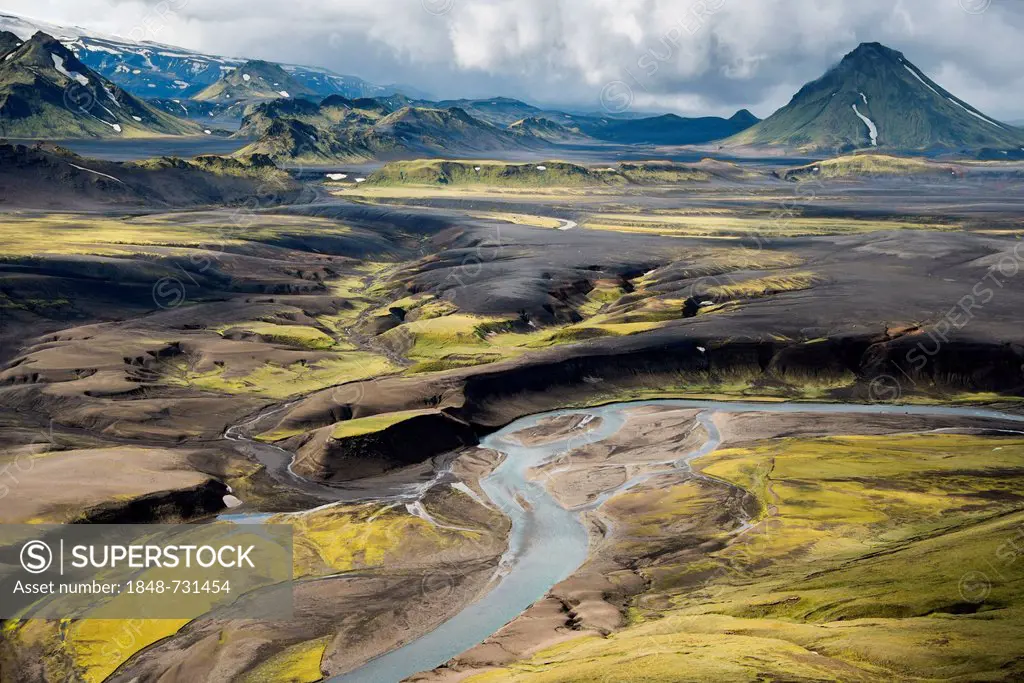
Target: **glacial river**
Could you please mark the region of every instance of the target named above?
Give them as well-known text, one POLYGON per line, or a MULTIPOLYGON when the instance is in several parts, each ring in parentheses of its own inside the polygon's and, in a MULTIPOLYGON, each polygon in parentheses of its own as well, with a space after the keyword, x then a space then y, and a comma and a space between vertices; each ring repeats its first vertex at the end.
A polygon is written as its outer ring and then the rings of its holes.
POLYGON ((688 467, 691 460, 717 448, 721 437, 711 421, 714 413, 759 412, 771 413, 876 414, 986 418, 1018 423, 1024 422, 1024 416, 977 408, 965 407, 840 404, 727 402, 693 400, 656 400, 610 404, 594 408, 566 409, 523 417, 483 439, 479 446, 504 453, 504 460, 479 483, 492 504, 508 516, 511 522, 509 543, 490 591, 432 631, 399 648, 379 656, 358 669, 328 680, 338 683, 390 683, 437 666, 484 641, 579 568, 588 556, 588 535, 581 516, 584 510, 598 508, 608 499, 664 471, 688 467), (588 443, 598 442, 616 434, 625 422, 627 410, 647 405, 699 409, 699 420, 709 436, 699 448, 653 472, 637 476, 578 509, 568 510, 559 505, 542 485, 527 478, 528 470, 588 443), (509 438, 513 433, 535 426, 545 419, 572 414, 601 418, 601 423, 591 430, 579 430, 562 439, 529 448, 509 438))

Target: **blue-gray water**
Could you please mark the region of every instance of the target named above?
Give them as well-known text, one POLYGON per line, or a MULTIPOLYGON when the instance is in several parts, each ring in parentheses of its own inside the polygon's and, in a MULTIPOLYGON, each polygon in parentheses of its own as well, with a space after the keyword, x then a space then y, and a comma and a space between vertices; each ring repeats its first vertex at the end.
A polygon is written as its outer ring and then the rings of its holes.
POLYGON ((84 157, 112 161, 130 161, 165 156, 189 158, 199 155, 230 155, 252 141, 243 139, 234 139, 212 136, 195 137, 179 137, 128 139, 123 140, 95 139, 56 140, 50 141, 84 157))

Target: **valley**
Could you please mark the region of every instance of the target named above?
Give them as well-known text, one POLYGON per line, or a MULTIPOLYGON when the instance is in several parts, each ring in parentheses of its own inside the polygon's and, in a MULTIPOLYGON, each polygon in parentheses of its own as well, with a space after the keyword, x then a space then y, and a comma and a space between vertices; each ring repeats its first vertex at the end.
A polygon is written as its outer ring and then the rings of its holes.
MULTIPOLYGON (((710 22, 638 80, 606 82, 598 108, 479 94, 478 82, 574 89, 556 58, 564 40, 527 31, 534 10, 491 16, 486 8, 427 2, 392 28, 451 27, 451 67, 467 78, 436 94, 382 76, 414 73, 439 84, 408 52, 386 56, 369 8, 347 44, 331 33, 332 66, 358 53, 368 79, 295 63, 317 49, 246 42, 268 17, 255 3, 214 50, 198 30, 192 48, 0 13, 0 534, 0 589, 24 569, 33 525, 89 530, 107 524, 180 524, 197 533, 261 536, 280 526, 293 535, 282 578, 255 570, 267 583, 185 616, 118 618, 147 598, 113 591, 65 618, 35 618, 48 596, 0 621, 0 683, 274 682, 1009 681, 1024 679, 1024 575, 1018 562, 1024 510, 1024 283, 1024 130, 987 115, 934 81, 964 85, 964 76, 927 54, 845 39, 815 77, 763 120, 751 112, 803 70, 774 70, 770 87, 752 81, 767 52, 742 61, 710 22), (503 50, 548 41, 549 61, 491 73, 492 44, 464 43, 467 16, 481 36, 492 22, 508 24, 503 50), (701 53, 723 62, 702 74, 667 72, 701 53), (288 593, 290 615, 246 614, 288 593), (716 79, 727 84, 715 100, 686 90, 716 79), (673 88, 671 113, 656 95, 662 77, 673 88), (628 87, 628 107, 607 96, 613 84, 628 87), (219 56, 247 44, 250 56, 219 56)), ((297 18, 269 15, 280 41, 293 41, 324 10, 303 6, 297 18)), ((588 28, 605 37, 640 44, 641 26, 618 14, 588 28)), ((213 7, 179 9, 168 28, 218 26, 213 7)), ((577 81, 608 79, 596 65, 577 81)), ((141 584, 159 575, 132 565, 141 584)))
MULTIPOLYGON (((528 164, 476 162, 384 166, 359 184, 330 180, 278 207, 190 210, 8 216, 4 288, 4 382, 5 464, 19 473, 3 505, 7 521, 116 521, 208 517, 234 500, 224 519, 285 520, 297 529, 297 625, 264 624, 247 636, 217 618, 141 624, 116 661, 90 656, 103 632, 98 621, 77 621, 59 654, 47 654, 56 635, 37 622, 8 625, 3 661, 25 675, 125 681, 188 664, 189 676, 290 675, 299 680, 386 680, 394 660, 406 676, 459 656, 427 678, 516 678, 526 669, 562 681, 561 660, 579 677, 596 657, 656 672, 681 651, 712 642, 718 654, 701 664, 711 676, 734 670, 727 652, 754 638, 761 669, 851 672, 868 681, 895 671, 887 661, 848 659, 849 639, 819 663, 797 663, 818 630, 840 616, 798 617, 804 625, 768 641, 755 634, 777 617, 760 603, 790 605, 785 586, 803 581, 786 560, 799 546, 850 574, 891 543, 909 557, 975 523, 996 545, 1015 508, 1015 424, 1021 360, 1012 339, 1020 289, 1012 276, 989 281, 990 298, 978 289, 990 266, 1013 256, 1019 230, 1015 171, 858 177, 789 181, 789 170, 737 163, 578 165, 547 162, 528 164), (862 451, 859 439, 879 449, 916 448, 923 454, 963 448, 1000 454, 990 475, 957 470, 928 485, 890 482, 894 507, 935 487, 978 499, 962 522, 915 521, 931 534, 909 528, 905 509, 882 542, 851 538, 838 555, 764 491, 757 458, 818 443, 862 451), (598 426, 538 437, 537 466, 523 470, 527 498, 500 499, 487 474, 503 459, 491 432, 518 418, 569 406, 598 426), (565 523, 578 517, 580 555, 521 583, 535 541, 514 524, 518 509, 561 511, 565 523), (712 408, 717 436, 688 469, 666 465, 705 443, 695 409, 712 408), (585 405, 669 397, 700 398, 710 404, 636 403, 586 413, 585 405), (970 322, 955 330, 943 321, 965 296, 976 296, 970 322), (249 654, 209 647, 210 638, 272 643, 249 654), (126 476, 92 483, 93 462, 123 462, 126 476), (847 409, 872 416, 822 425, 814 411, 847 409), (994 413, 926 407, 948 403, 993 406, 994 413), (750 542, 776 560, 750 566, 750 542), (508 593, 517 607, 506 613, 486 607, 508 593), (473 609, 493 614, 494 629, 479 629, 473 609), (708 593, 735 601, 707 611, 708 593), (47 487, 58 470, 75 485, 47 487), (725 428, 732 414, 757 428, 725 428)), ((914 623, 922 638, 942 638, 931 607, 863 606, 856 617, 914 623)), ((962 603, 954 580, 931 599, 962 603)), ((958 639, 986 638, 982 622, 971 622, 958 639)), ((971 603, 972 614, 1004 610, 998 603, 971 603)), ((944 665, 926 657, 915 672, 944 665)))

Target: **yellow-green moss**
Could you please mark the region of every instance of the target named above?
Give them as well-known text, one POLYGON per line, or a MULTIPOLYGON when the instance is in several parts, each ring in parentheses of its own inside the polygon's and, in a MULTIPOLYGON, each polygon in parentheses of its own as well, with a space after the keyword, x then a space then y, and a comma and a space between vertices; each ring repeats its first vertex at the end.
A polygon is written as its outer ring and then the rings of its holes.
POLYGON ((241 683, 314 683, 323 679, 323 675, 320 666, 326 648, 331 641, 330 636, 296 644, 284 649, 258 665, 239 679, 241 683))
POLYGON ((421 410, 410 410, 385 413, 368 417, 349 420, 337 423, 332 430, 331 438, 338 439, 362 435, 381 431, 389 427, 416 416, 438 413, 438 411, 430 409, 421 410))

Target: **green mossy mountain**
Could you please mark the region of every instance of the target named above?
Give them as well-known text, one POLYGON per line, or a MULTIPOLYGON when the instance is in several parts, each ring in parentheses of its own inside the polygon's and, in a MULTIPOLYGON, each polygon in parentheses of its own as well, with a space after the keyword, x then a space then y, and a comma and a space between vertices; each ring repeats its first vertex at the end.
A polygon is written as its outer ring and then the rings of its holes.
POLYGON ((1024 144, 1024 132, 991 118, 939 86, 900 53, 878 43, 864 43, 848 54, 822 77, 803 86, 788 104, 763 121, 725 141, 726 146, 775 146, 808 151, 845 151, 867 148, 914 151, 954 151, 986 147, 1015 148, 1024 144))
POLYGON ((380 119, 374 126, 375 134, 391 137, 404 147, 426 151, 441 150, 451 147, 464 150, 485 151, 518 147, 522 136, 513 136, 504 129, 476 119, 460 108, 440 109, 406 106, 380 119))
POLYGON ((294 97, 313 96, 314 92, 293 77, 277 64, 259 60, 251 60, 226 74, 220 79, 195 95, 193 99, 198 101, 237 102, 255 102, 280 98, 289 99, 294 97))
POLYGON ((308 163, 361 160, 416 155, 431 155, 455 151, 469 153, 523 149, 541 149, 549 146, 549 135, 564 135, 562 127, 555 128, 537 123, 546 130, 544 135, 531 127, 508 129, 479 120, 457 107, 443 109, 408 105, 404 98, 371 99, 365 98, 352 100, 332 95, 319 104, 298 100, 278 100, 254 106, 243 120, 238 136, 258 138, 238 154, 265 154, 278 161, 299 161, 308 163))
POLYGON ((544 117, 532 116, 517 121, 508 126, 508 131, 515 135, 544 139, 553 142, 569 142, 586 139, 585 135, 577 128, 564 126, 544 117))
POLYGON ((70 50, 49 35, 39 32, 19 46, 7 34, 0 37, 0 50, 7 48, 5 56, 0 59, 0 136, 15 138, 151 137, 149 136, 201 134, 201 129, 196 124, 179 119, 149 105, 100 76, 81 63, 70 50))

